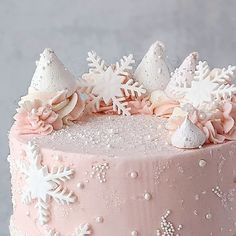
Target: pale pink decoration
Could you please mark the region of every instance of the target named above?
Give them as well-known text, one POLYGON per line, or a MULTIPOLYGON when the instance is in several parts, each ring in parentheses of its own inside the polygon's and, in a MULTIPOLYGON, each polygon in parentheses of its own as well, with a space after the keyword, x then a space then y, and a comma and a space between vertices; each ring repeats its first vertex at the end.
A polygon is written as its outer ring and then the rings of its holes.
MULTIPOLYGON (((145 97, 141 98, 141 97, 139 98, 126 98, 127 106, 131 115, 136 115, 140 114, 147 115, 153 115, 154 107, 149 100, 149 97, 145 97)), ((119 114, 115 111, 113 109, 112 105, 107 105, 102 101, 101 101, 99 110, 95 112, 97 113, 113 115, 117 115, 119 114)))
POLYGON ((153 114, 155 106, 154 108, 153 104, 149 101, 149 97, 146 97, 142 98, 138 98, 134 100, 128 101, 128 107, 130 108, 130 112, 132 115, 136 114, 151 115, 153 114))
POLYGON ((187 116, 192 123, 197 125, 198 126, 199 126, 198 122, 199 118, 198 115, 198 111, 195 109, 194 108, 190 111, 186 111, 182 109, 179 107, 175 107, 172 113, 167 122, 166 127, 169 130, 173 130, 173 131, 177 129, 182 124, 186 117, 187 116))
POLYGON ((54 129, 54 125, 57 126, 58 114, 51 109, 53 108, 49 105, 43 105, 41 101, 39 100, 36 100, 32 101, 25 101, 17 111, 18 113, 13 117, 16 121, 16 127, 17 131, 21 134, 37 134, 46 135, 51 133, 54 129))
POLYGON ((225 139, 225 137, 223 135, 222 130, 220 128, 219 124, 216 123, 218 122, 208 121, 207 121, 202 128, 202 129, 206 135, 207 140, 206 143, 212 143, 216 144, 219 143, 223 143, 225 139), (221 132, 222 134, 220 134, 221 132))
POLYGON ((178 102, 174 100, 170 100, 172 101, 167 101, 167 102, 162 104, 154 109, 154 113, 156 116, 169 117, 172 113, 174 109, 175 108, 179 106, 179 102, 178 102))
POLYGON ((67 98, 67 92, 68 91, 65 90, 58 92, 57 95, 52 98, 49 102, 49 103, 52 107, 53 111, 55 111, 58 115, 59 119, 58 122, 58 126, 54 128, 56 129, 60 129, 63 124, 68 125, 69 125, 73 122, 78 121, 78 120, 81 116, 83 113, 85 106, 85 102, 81 99, 79 94, 77 92, 73 93, 70 97, 67 98))
POLYGON ((167 96, 167 95, 164 91, 160 90, 156 90, 152 92, 150 96, 150 100, 154 108, 154 113, 156 116, 169 117, 172 113, 175 107, 179 106, 179 102, 167 96))

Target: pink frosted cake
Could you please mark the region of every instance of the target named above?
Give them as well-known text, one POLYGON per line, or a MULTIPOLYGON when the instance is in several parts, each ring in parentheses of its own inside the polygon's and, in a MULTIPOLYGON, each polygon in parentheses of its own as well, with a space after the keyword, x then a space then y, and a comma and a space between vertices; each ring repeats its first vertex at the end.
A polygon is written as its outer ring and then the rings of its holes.
POLYGON ((171 75, 165 61, 165 46, 160 42, 156 42, 151 47, 135 71, 131 71, 134 60, 132 55, 123 58, 115 64, 109 66, 93 52, 87 53, 90 70, 79 79, 69 72, 51 49, 45 49, 41 55, 27 95, 21 98, 13 126, 10 132, 10 154, 9 159, 12 178, 12 191, 13 213, 10 223, 10 236, 17 236, 194 236, 236 236, 236 141, 236 87, 233 83, 236 67, 230 66, 226 68, 210 70, 207 62, 198 61, 198 53, 191 53, 171 75))

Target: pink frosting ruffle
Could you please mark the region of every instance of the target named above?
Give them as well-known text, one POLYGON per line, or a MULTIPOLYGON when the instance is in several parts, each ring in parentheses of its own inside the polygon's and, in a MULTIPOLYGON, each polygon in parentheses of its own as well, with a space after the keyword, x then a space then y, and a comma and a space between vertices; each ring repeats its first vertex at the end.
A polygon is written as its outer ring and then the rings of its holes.
MULTIPOLYGON (((202 130, 206 135, 207 140, 206 143, 212 143, 217 144, 222 143, 226 140, 236 140, 236 103, 232 101, 231 102, 227 102, 222 105, 222 107, 209 117, 205 115, 201 118, 201 113, 195 109, 190 112, 188 112, 188 116, 190 120, 202 130)), ((171 130, 175 130, 181 125, 184 120, 185 116, 183 110, 183 115, 176 116, 172 115, 168 120, 167 125, 167 129, 171 130)), ((177 108, 180 109, 182 108, 177 108)))
POLYGON ((57 123, 58 115, 57 113, 53 111, 51 106, 47 104, 48 105, 43 105, 41 101, 39 100, 34 100, 33 102, 29 101, 25 101, 17 111, 19 112, 13 117, 16 121, 16 129, 19 134, 39 134, 46 135, 51 133, 54 129, 54 125, 57 123))
POLYGON ((84 101, 82 100, 77 92, 74 92, 70 97, 66 97, 67 91, 59 92, 53 97, 46 102, 44 97, 42 100, 37 99, 30 101, 24 101, 21 105, 19 109, 17 109, 17 114, 14 116, 16 129, 18 133, 23 134, 35 134, 46 135, 50 134, 53 130, 57 130, 61 129, 65 125, 69 125, 79 119, 83 113, 85 105, 84 101))
POLYGON ((213 115, 212 119, 209 120, 203 124, 203 131, 206 133, 208 140, 209 143, 222 143, 226 140, 236 140, 236 123, 235 125, 236 117, 236 104, 233 102, 227 102, 223 104, 222 108, 213 115))

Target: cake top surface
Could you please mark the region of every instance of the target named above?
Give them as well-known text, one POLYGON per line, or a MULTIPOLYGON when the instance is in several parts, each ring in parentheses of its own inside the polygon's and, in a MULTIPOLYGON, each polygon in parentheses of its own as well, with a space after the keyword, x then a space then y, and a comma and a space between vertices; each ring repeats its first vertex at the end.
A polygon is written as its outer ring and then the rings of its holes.
MULTIPOLYGON (((177 152, 183 152, 183 150, 175 148, 168 142, 169 138, 169 132, 165 128, 166 120, 155 116, 143 115, 128 116, 108 115, 94 115, 92 116, 86 116, 77 123, 55 132, 53 132, 49 135, 45 136, 38 136, 33 138, 33 139, 40 147, 75 153, 90 154, 113 156, 125 156, 129 155, 142 156, 158 156, 164 154, 173 154, 177 152)), ((19 139, 26 142, 31 140, 33 136, 25 135, 19 135, 19 139)))
POLYGON ((113 64, 108 64, 93 51, 89 52, 87 58, 89 71, 78 78, 69 71, 51 49, 45 49, 36 63, 37 67, 30 86, 27 95, 21 98, 15 119, 15 129, 21 135, 30 135, 46 146, 57 149, 70 150, 77 152, 118 154, 122 153, 126 154, 133 153, 151 154, 171 152, 176 152, 176 148, 183 149, 194 149, 203 148, 209 144, 221 144, 229 140, 236 140, 236 66, 229 66, 221 69, 217 68, 211 69, 207 62, 198 60, 198 53, 192 52, 174 72, 170 73, 166 60, 166 49, 163 43, 157 41, 152 45, 135 70, 133 68, 135 61, 132 54, 123 57, 117 62, 113 64), (100 115, 105 115, 101 119, 100 115), (39 138, 38 136, 47 136, 39 138))

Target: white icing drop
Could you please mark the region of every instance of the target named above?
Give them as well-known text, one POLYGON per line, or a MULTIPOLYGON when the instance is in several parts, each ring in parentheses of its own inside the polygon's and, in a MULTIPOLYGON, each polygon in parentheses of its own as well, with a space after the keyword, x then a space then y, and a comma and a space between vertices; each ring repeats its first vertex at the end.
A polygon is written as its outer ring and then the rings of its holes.
POLYGON ((171 140, 172 145, 178 148, 182 148, 186 149, 197 148, 205 143, 206 139, 206 137, 204 133, 195 125, 187 118, 185 120, 180 127, 176 130, 174 134, 172 135, 171 140))
POLYGON ((137 81, 141 84, 143 84, 148 93, 150 93, 155 90, 164 90, 166 87, 169 81, 170 77, 169 71, 165 61, 165 48, 164 44, 158 41, 156 41, 150 48, 146 54, 137 68, 134 76, 136 81, 137 81))
POLYGON ((74 93, 77 88, 77 83, 75 78, 63 64, 56 55, 53 50, 49 49, 45 49, 43 53, 40 56, 40 60, 38 61, 36 70, 33 76, 31 84, 29 89, 29 93, 39 92, 42 93, 42 92, 53 93, 64 90, 68 90, 68 94, 66 95, 70 96, 74 93))

